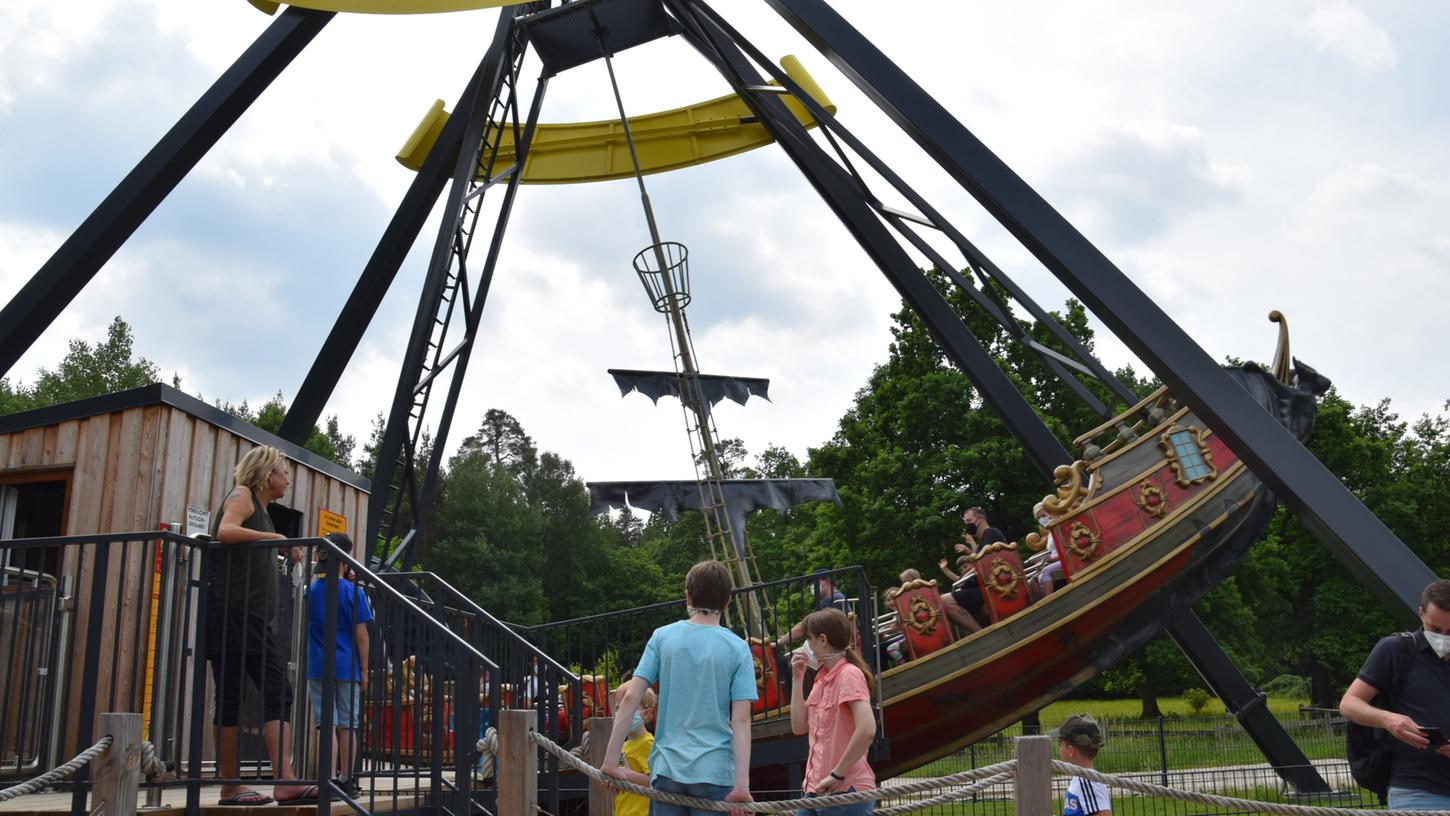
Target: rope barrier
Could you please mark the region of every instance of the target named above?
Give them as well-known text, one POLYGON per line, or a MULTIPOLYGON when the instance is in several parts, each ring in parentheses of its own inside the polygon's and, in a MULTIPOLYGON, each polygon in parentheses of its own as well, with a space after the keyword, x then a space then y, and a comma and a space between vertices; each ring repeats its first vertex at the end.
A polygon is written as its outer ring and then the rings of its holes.
POLYGON ((41 790, 64 779, 77 771, 109 748, 112 743, 112 737, 107 735, 69 761, 44 774, 24 783, 0 790, 0 804, 41 790))
MULTIPOLYGON (((1112 775, 1074 765, 1058 760, 1052 760, 1052 767, 1058 773, 1078 777, 1135 792, 1197 804, 1236 809, 1244 811, 1278 814, 1282 816, 1385 816, 1385 811, 1377 810, 1298 805, 1247 800, 1192 791, 1179 790, 1129 778, 1112 775)), ((1416 811, 1414 816, 1450 816, 1450 810, 1434 811, 1416 811)))
MULTIPOLYGON (((992 780, 998 782, 1015 770, 1016 760, 941 777, 918 779, 888 788, 777 801, 738 803, 709 800, 653 789, 609 776, 537 732, 530 731, 530 739, 567 765, 595 782, 652 799, 695 809, 722 812, 738 810, 754 813, 786 813, 804 809, 820 809, 849 804, 878 801, 910 794, 936 790, 965 783, 992 780)), ((898 807, 913 810, 931 806, 927 801, 898 807)), ((955 791, 950 795, 971 795, 965 792, 955 791)), ((893 808, 892 813, 907 812, 893 808)))
POLYGON ((941 805, 958 802, 994 786, 1008 782, 1016 776, 1012 770, 979 781, 962 789, 902 805, 873 809, 873 816, 894 816, 941 805))

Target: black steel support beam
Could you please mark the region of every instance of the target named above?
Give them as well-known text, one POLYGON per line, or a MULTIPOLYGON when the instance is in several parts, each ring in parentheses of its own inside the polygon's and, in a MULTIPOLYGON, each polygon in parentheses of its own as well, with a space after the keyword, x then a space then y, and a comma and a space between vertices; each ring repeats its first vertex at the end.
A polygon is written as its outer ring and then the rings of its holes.
MULTIPOLYGON (((452 377, 419 494, 418 518, 422 518, 431 506, 445 452, 445 446, 478 331, 516 196, 523 174, 517 171, 509 176, 484 263, 471 303, 466 330, 469 334, 453 364, 452 377)), ((526 162, 549 78, 540 78, 531 104, 522 136, 515 143, 516 166, 522 168, 526 162)), ((418 547, 410 547, 403 552, 400 570, 410 571, 416 561, 418 547)))
MULTIPOLYGON (((385 230, 283 420, 278 435, 296 444, 303 444, 320 418, 338 382, 449 178, 460 150, 466 116, 458 115, 449 118, 385 230)), ((470 110, 483 80, 485 60, 480 63, 453 110, 460 111, 470 110)))
POLYGON ((1413 623, 1421 590, 1437 576, 1300 443, 1229 378, 1216 362, 1073 226, 952 115, 823 0, 765 0, 844 73, 1076 295, 1182 400, 1216 432, 1361 582, 1404 623, 1413 623))
POLYGON ((1266 696, 1252 687, 1197 616, 1191 611, 1180 616, 1168 626, 1175 641, 1190 659, 1210 689, 1216 693, 1278 773, 1300 793, 1321 793, 1330 791, 1330 787, 1269 710, 1266 696))
MULTIPOLYGON (((973 361, 970 355, 953 355, 937 323, 955 324, 975 346, 975 341, 953 314, 949 322, 936 313, 943 308, 951 315, 949 307, 890 236, 843 168, 831 161, 775 97, 763 98, 747 92, 740 94, 845 225, 903 295, 967 376, 981 387, 981 380, 1002 374, 989 357, 987 367, 973 361), (912 290, 913 276, 903 274, 904 268, 912 268, 936 300, 912 290), (933 317, 923 312, 923 307, 933 310, 933 317)), ((1170 634, 1205 679, 1212 677, 1231 711, 1251 709, 1256 693, 1192 611, 1167 626, 1170 634)), ((1240 720, 1275 767, 1302 770, 1284 771, 1285 778, 1301 790, 1324 790, 1328 787, 1274 717, 1252 717, 1240 720)), ((733 39, 717 26, 712 16, 708 21, 696 18, 697 28, 691 32, 691 42, 719 67, 738 92, 744 86, 762 83, 753 65, 742 56, 733 39)), ((1019 439, 1036 438, 1035 434, 1051 434, 1031 409, 1003 411, 994 404, 995 409, 1019 439)), ((1034 455, 1029 445, 1029 457, 1049 480, 1055 467, 1072 461, 1069 453, 1053 438, 1056 451, 1046 446, 1034 455)), ((705 7, 696 0, 668 0, 685 20, 693 7, 705 7)), ((1012 396, 1025 407, 1025 401, 1013 388, 1012 396)), ((1006 397, 1002 402, 1010 407, 1014 401, 1006 397)))
POLYGON ((0 377, 6 373, 185 176, 334 15, 289 6, 171 128, 6 305, 0 313, 0 377))
MULTIPOLYGON (((762 77, 713 23, 706 23, 713 30, 687 32, 687 38, 727 79, 865 251, 918 316, 955 365, 967 373, 988 405, 1002 418, 1037 467, 1047 473, 1072 459, 1061 442, 1050 432, 996 362, 973 335, 860 194, 853 180, 821 150, 785 107, 777 95, 738 91, 747 86, 764 84, 762 77)), ((666 1, 685 25, 691 17, 687 4, 679 0, 666 1)))
MULTIPOLYGON (((369 504, 366 538, 370 550, 378 545, 384 513, 390 503, 401 507, 401 501, 392 497, 394 476, 406 446, 406 462, 398 490, 414 490, 413 515, 421 514, 416 495, 415 453, 410 436, 411 422, 423 422, 423 416, 414 416, 415 386, 421 379, 440 302, 446 288, 457 220, 464 206, 469 184, 477 172, 477 158, 492 100, 499 91, 512 54, 514 18, 521 13, 518 6, 502 9, 481 68, 483 85, 470 108, 455 111, 453 117, 465 121, 460 147, 448 172, 452 182, 420 297, 379 451, 369 504)), ((467 270, 459 269, 457 274, 465 275, 467 270)), ((416 532, 420 525, 409 525, 416 532)))

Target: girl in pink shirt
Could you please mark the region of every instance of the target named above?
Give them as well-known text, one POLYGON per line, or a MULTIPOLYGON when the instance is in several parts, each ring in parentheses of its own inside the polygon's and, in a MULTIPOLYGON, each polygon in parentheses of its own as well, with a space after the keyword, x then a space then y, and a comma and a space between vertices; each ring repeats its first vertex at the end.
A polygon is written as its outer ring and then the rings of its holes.
MULTIPOLYGON (((870 702, 874 679, 854 644, 850 619, 838 609, 828 608, 810 614, 803 622, 807 645, 791 655, 793 678, 791 708, 792 730, 796 735, 808 734, 809 753, 803 784, 807 796, 876 789, 875 777, 865 757, 877 729, 870 702), (808 701, 801 699, 805 673, 810 660, 818 661, 819 667, 808 701)), ((865 816, 875 807, 873 802, 825 808, 800 810, 796 816, 865 816)))

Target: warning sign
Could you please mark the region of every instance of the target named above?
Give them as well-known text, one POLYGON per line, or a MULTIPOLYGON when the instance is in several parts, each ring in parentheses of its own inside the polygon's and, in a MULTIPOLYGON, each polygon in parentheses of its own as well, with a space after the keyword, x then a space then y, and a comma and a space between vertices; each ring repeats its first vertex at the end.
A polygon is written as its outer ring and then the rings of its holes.
POLYGON ((322 537, 334 532, 347 533, 347 521, 345 517, 325 509, 319 509, 318 530, 317 536, 322 537))
POLYGON ((186 511, 186 536, 193 538, 199 535, 210 533, 211 512, 204 508, 188 505, 186 511))

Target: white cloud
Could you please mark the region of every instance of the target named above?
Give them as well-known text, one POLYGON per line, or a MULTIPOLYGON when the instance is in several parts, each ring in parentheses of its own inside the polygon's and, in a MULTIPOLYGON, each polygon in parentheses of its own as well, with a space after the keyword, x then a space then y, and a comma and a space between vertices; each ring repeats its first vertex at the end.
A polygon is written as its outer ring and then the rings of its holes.
POLYGON ((1398 62, 1393 40, 1389 33, 1357 7, 1341 1, 1315 8, 1304 23, 1305 32, 1319 50, 1329 52, 1347 60, 1363 71, 1374 72, 1393 70, 1398 62))
MULTIPOLYGON (((1450 12, 1439 6, 1379 9, 1375 21, 1344 3, 1266 15, 1260 3, 1230 0, 1209 14, 1172 4, 1034 2, 1008 8, 932 0, 921 7, 943 24, 923 31, 916 16, 881 16, 878 1, 840 0, 833 4, 1064 213, 1215 356, 1265 357, 1273 342, 1267 309, 1289 312, 1299 353, 1362 402, 1390 395, 1406 414, 1439 408, 1450 370, 1424 339, 1437 335, 1450 260, 1439 218, 1450 205, 1442 90, 1450 53, 1418 32, 1443 30, 1450 12), (1354 82, 1324 67, 1327 53, 1357 69, 1354 82)), ((94 337, 118 311, 136 326, 140 351, 209 397, 254 401, 296 389, 411 176, 391 158, 432 98, 454 99, 482 53, 495 12, 406 18, 340 15, 324 29, 21 362, 20 376, 58 358, 70 336, 94 337), (245 337, 267 337, 277 348, 243 366, 226 357, 245 337), (229 312, 211 306, 237 285, 245 289, 229 312)), ((771 377, 773 400, 717 411, 721 434, 743 437, 753 452, 780 443, 799 454, 827 438, 873 364, 884 358, 897 296, 786 159, 770 149, 647 180, 667 238, 690 245, 698 295, 690 316, 706 370, 771 377)), ((456 444, 489 406, 513 411, 541 444, 574 460, 585 479, 684 477, 692 473, 678 403, 619 396, 606 367, 668 368, 666 332, 627 266, 647 240, 631 182, 522 191, 451 438, 456 444)), ((243 2, 162 3, 157 0, 86 0, 59 8, 42 0, 15 0, 0 7, 0 131, 32 160, 0 171, 0 295, 7 299, 184 109, 272 21, 243 2)), ((740 4, 738 24, 768 55, 799 54, 834 99, 845 122, 1046 306, 1057 306, 1067 291, 765 4, 740 4)), ((361 440, 390 399, 438 215, 435 211, 327 407, 361 440)), ((723 93, 723 82, 680 41, 625 52, 617 65, 631 113, 670 108, 723 93)), ((552 81, 543 119, 568 122, 613 115, 602 66, 591 65, 552 81)), ((1112 366, 1132 361, 1122 343, 1100 335, 1099 349, 1112 366)))

